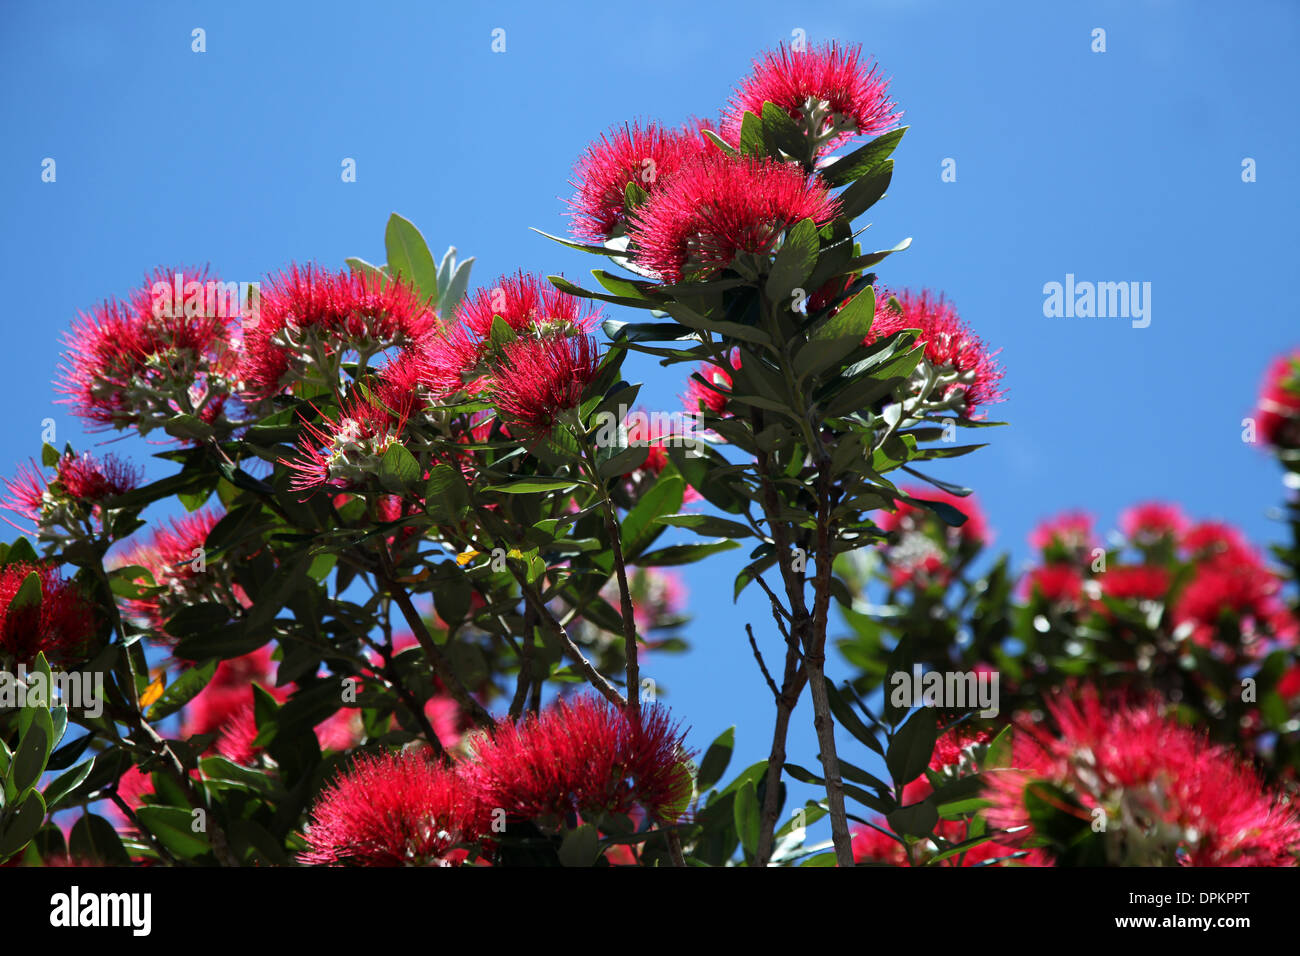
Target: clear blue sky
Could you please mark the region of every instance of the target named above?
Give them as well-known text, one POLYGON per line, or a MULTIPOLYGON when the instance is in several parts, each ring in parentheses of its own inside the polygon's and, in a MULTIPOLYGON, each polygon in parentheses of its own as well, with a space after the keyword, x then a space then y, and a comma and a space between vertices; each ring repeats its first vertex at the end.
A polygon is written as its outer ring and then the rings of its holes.
MULTIPOLYGON (((478 281, 520 268, 583 277, 597 261, 546 242, 527 227, 561 233, 571 165, 589 139, 623 119, 713 116, 756 53, 803 29, 810 40, 857 40, 881 62, 909 124, 888 198, 872 211, 875 249, 912 235, 913 247, 880 268, 888 285, 943 289, 986 340, 1002 347, 1009 401, 993 411, 1011 427, 986 433, 993 446, 935 472, 976 488, 999 538, 1023 560, 1029 527, 1052 511, 1085 505, 1107 526, 1126 504, 1152 497, 1176 498, 1193 514, 1236 521, 1258 542, 1279 537, 1266 513, 1280 498, 1279 474, 1265 454, 1241 443, 1240 428, 1270 357, 1299 340, 1296 304, 1284 293, 1297 261, 1297 89, 1300 4, 1277 2, 910 2, 461 4, 321 1, 309 3, 5 3, 1 37, 0 274, 13 295, 4 323, 8 361, 0 390, 0 470, 38 452, 42 418, 56 417, 61 441, 87 446, 76 422, 51 403, 59 336, 78 310, 131 288, 156 264, 209 263, 226 279, 253 280, 295 259, 339 266, 352 254, 382 262, 384 220, 397 210, 419 225, 437 253, 450 244, 475 257, 478 281), (1123 319, 1045 319, 1042 286, 1070 274, 1081 280, 1151 282, 1152 325, 1135 330, 1123 319), (357 160, 357 183, 340 182, 343 158, 357 160), (206 29, 207 53, 190 52, 193 28, 206 29), (40 181, 43 158, 57 160, 57 182, 40 181), (957 182, 940 181, 943 159, 956 159, 957 182), (1242 183, 1243 158, 1256 160, 1258 181, 1242 183), (490 50, 495 27, 506 30, 506 53, 490 50), (1091 52, 1096 27, 1106 30, 1106 53, 1091 52)), ((738 764, 765 756, 771 708, 742 635, 746 619, 767 635, 771 618, 750 595, 734 610, 729 597, 737 560, 690 569, 694 652, 650 667, 700 748, 729 723, 740 723, 738 764)), ((675 407, 678 379, 634 358, 650 407, 675 407)), ((808 702, 797 712, 791 759, 814 763, 808 702)), ((145 457, 151 449, 137 441, 117 447, 145 457)))

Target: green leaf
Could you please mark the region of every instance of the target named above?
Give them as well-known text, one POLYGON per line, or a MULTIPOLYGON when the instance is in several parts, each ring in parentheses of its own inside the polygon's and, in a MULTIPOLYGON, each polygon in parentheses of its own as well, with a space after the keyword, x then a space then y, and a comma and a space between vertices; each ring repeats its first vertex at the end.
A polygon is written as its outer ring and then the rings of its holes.
POLYGON ((22 583, 9 603, 9 610, 11 614, 18 611, 29 610, 33 611, 40 607, 42 596, 42 578, 38 572, 32 571, 25 576, 22 583))
POLYGON ((104 818, 95 814, 86 813, 76 821, 70 833, 69 852, 75 858, 111 866, 129 866, 131 861, 114 827, 104 818))
POLYGON ((550 234, 530 226, 531 230, 546 238, 572 249, 592 254, 611 256, 615 255, 615 251, 603 246, 580 243, 550 234))
POLYGON ((210 849, 205 832, 194 832, 193 825, 195 820, 191 811, 179 807, 161 806, 142 806, 136 812, 137 819, 169 850, 181 859, 192 859, 208 853, 210 849))
POLYGON ((10 771, 10 779, 20 798, 25 791, 36 783, 44 771, 48 757, 50 741, 48 731, 38 719, 30 725, 19 744, 14 755, 10 771))
POLYGON ((655 520, 682 507, 685 484, 680 475, 665 471, 651 488, 645 492, 637 503, 623 519, 620 530, 620 538, 626 561, 640 560, 640 554, 659 537, 664 527, 655 520))
POLYGON ((33 790, 26 797, 0 833, 0 862, 21 851, 36 835, 40 829, 46 814, 46 807, 41 794, 33 790))
POLYGON ((567 867, 589 867, 595 863, 599 853, 599 838, 595 824, 587 823, 565 833, 557 853, 561 863, 567 867))
POLYGON ((422 235, 412 223, 394 212, 388 222, 385 234, 385 243, 390 275, 400 276, 415 287, 426 304, 436 304, 438 300, 437 266, 422 235))
POLYGON ((644 567, 659 566, 672 566, 692 563, 717 553, 739 547, 739 542, 730 539, 706 543, 669 546, 643 555, 637 559, 637 564, 644 567))
POLYGON ((760 806, 754 781, 746 781, 736 793, 734 805, 734 823, 742 845, 748 855, 756 855, 760 829, 760 806))
POLYGON ((905 785, 918 777, 928 766, 938 734, 938 728, 935 713, 932 708, 922 707, 911 716, 893 738, 886 753, 886 763, 896 785, 905 785))
POLYGON ((731 760, 734 748, 735 734, 735 726, 729 728, 717 737, 706 751, 701 760, 697 776, 697 785, 700 792, 705 792, 720 780, 731 760))
POLYGON ((41 457, 43 466, 49 468, 53 468, 57 466, 61 459, 61 455, 53 446, 48 443, 43 443, 41 453, 41 457))
POLYGON ((877 137, 820 171, 820 175, 832 188, 845 185, 861 176, 882 163, 893 153, 908 127, 903 127, 877 137))
POLYGON ((878 752, 880 748, 875 735, 857 715, 848 702, 832 682, 826 681, 826 688, 828 700, 833 716, 852 736, 872 749, 878 752))
POLYGON ((704 136, 728 155, 733 156, 737 154, 737 150, 714 131, 705 128, 702 132, 704 136))
POLYGON ((895 833, 920 837, 929 837, 938 821, 939 816, 932 802, 928 799, 919 803, 899 808, 888 814, 886 818, 890 827, 895 833))
POLYGON ((426 512, 437 521, 441 523, 452 523, 460 521, 468 511, 470 504, 469 492, 464 480, 457 470, 446 464, 440 464, 432 468, 425 490, 426 512))
POLYGON ((556 478, 534 477, 503 484, 490 486, 482 490, 506 494, 525 494, 561 490, 568 490, 585 483, 571 478, 556 478))
POLYGON ((819 233, 813 219, 804 219, 788 230, 784 242, 776 256, 765 286, 766 295, 773 302, 783 301, 790 302, 794 290, 804 285, 816 264, 819 250, 819 233))
POLYGON ((893 160, 886 160, 855 182, 840 194, 841 215, 850 220, 862 214, 884 195, 892 179, 893 160))
POLYGON ((353 272, 360 272, 372 278, 381 280, 386 277, 383 271, 380 267, 374 265, 363 259, 356 257, 347 257, 345 262, 353 272))
POLYGON ((416 459, 402 444, 393 443, 385 452, 380 462, 379 479, 382 486, 394 494, 400 495, 415 487, 421 476, 421 469, 416 459))
POLYGON ((212 425, 192 415, 186 414, 181 414, 175 416, 164 423, 163 428, 167 434, 178 439, 202 442, 209 440, 215 433, 212 425))
POLYGON ((745 538, 753 535, 753 531, 741 523, 708 514, 684 513, 659 516, 656 520, 660 523, 678 527, 686 527, 701 535, 732 538, 745 538))
POLYGON ((852 298, 836 313, 830 316, 813 330, 808 341, 794 357, 794 371, 800 380, 810 374, 818 374, 836 364, 841 363, 861 345, 871 329, 875 312, 874 290, 868 286, 852 298))
POLYGON ((763 102, 761 120, 764 138, 769 155, 780 150, 796 161, 803 162, 809 157, 809 141, 801 129, 785 110, 770 102, 763 102))
POLYGON ((150 722, 159 720, 176 712, 201 692, 211 680, 218 665, 218 660, 212 660, 203 665, 189 668, 167 687, 162 695, 148 710, 147 717, 150 722))
MULTIPOLYGON (((470 257, 456 264, 446 282, 440 280, 439 313, 444 316, 449 316, 453 315, 466 294, 472 266, 476 257, 470 257)), ((446 256, 453 256, 456 248, 450 247, 446 256)))
POLYGON ((96 757, 92 756, 86 760, 74 766, 53 780, 44 790, 44 801, 50 813, 58 809, 60 802, 82 783, 94 767, 96 757))
POLYGON ((766 145, 764 140, 761 120, 757 115, 745 110, 742 120, 739 150, 742 154, 753 157, 763 157, 766 153, 766 145))

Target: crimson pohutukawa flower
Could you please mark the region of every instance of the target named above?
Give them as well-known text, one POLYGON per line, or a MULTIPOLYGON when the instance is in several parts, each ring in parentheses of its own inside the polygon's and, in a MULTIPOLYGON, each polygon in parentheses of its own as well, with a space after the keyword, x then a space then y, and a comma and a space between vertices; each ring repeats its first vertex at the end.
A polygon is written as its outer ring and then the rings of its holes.
MULTIPOLYGON (((1107 699, 1089 688, 1078 694, 1057 696, 1048 706, 1056 728, 1020 720, 1013 747, 1012 768, 988 772, 990 808, 986 811, 991 826, 1010 829, 1031 826, 1025 791, 1037 781, 1048 781, 1075 797, 1087 811, 1102 810, 1107 822, 1102 836, 1111 862, 1130 865, 1295 866, 1300 852, 1300 816, 1262 781, 1254 770, 1222 746, 1210 744, 1204 734, 1162 716, 1156 704, 1107 699)), ((1022 830, 1019 839, 1028 839, 1033 830, 1022 830)))
POLYGON ((869 60, 863 62, 860 45, 844 46, 833 42, 803 50, 792 50, 782 45, 776 52, 770 51, 754 62, 754 70, 735 93, 723 122, 724 135, 733 143, 739 143, 743 114, 747 111, 761 117, 763 104, 768 101, 786 111, 812 139, 817 151, 832 149, 855 135, 875 135, 895 127, 902 114, 888 96, 888 81, 877 74, 877 66, 869 60))
POLYGON ((254 398, 267 398, 298 381, 307 379, 337 388, 339 368, 345 356, 354 353, 364 361, 390 348, 406 348, 438 330, 438 318, 408 282, 362 271, 331 272, 312 265, 294 265, 271 280, 262 296, 259 316, 247 326, 239 369, 245 393, 254 398))
POLYGON ((297 458, 282 461, 296 473, 289 486, 296 490, 309 490, 324 486, 345 489, 364 489, 377 478, 384 455, 394 444, 400 444, 411 407, 410 402, 402 402, 397 409, 384 402, 378 393, 353 392, 342 404, 335 417, 323 415, 321 424, 304 422, 297 458))
POLYGON ((1125 510, 1120 517, 1120 530, 1128 540, 1140 547, 1150 547, 1161 542, 1176 538, 1183 533, 1187 526, 1187 521, 1178 505, 1159 502, 1146 502, 1125 510))
POLYGON ((1003 392, 1000 384, 1004 371, 995 360, 998 351, 991 351, 960 317, 951 303, 927 291, 916 293, 904 290, 896 296, 902 312, 890 307, 888 294, 877 293, 875 318, 865 342, 869 344, 906 329, 920 330, 918 341, 923 342, 925 359, 912 378, 918 387, 928 373, 937 378, 927 406, 931 412, 947 408, 967 418, 975 418, 980 409, 1001 399, 1003 392))
POLYGON ((726 155, 719 151, 689 162, 663 184, 636 212, 628 232, 638 265, 668 282, 679 282, 685 277, 707 277, 727 267, 742 253, 765 255, 773 252, 785 230, 806 218, 821 226, 835 217, 840 204, 819 182, 809 179, 798 165, 726 155))
POLYGON ((455 845, 476 840, 485 829, 483 814, 473 795, 452 770, 428 760, 415 751, 396 754, 364 755, 324 790, 314 806, 306 837, 310 849, 299 856, 302 862, 314 865, 344 865, 385 867, 457 865, 468 855, 455 845))
POLYGON ((604 813, 629 814, 641 809, 660 822, 675 822, 685 811, 694 789, 683 736, 669 718, 667 710, 658 706, 643 709, 639 724, 605 701, 584 695, 558 702, 540 715, 529 715, 520 726, 506 721, 499 723, 492 737, 478 741, 468 773, 484 807, 503 809, 509 817, 534 821, 554 829, 571 823, 578 815, 591 820, 604 813))
POLYGON ((541 337, 525 336, 506 345, 493 368, 489 389, 492 400, 504 419, 522 433, 534 438, 548 435, 565 412, 577 409, 587 387, 597 376, 601 358, 594 337, 585 335, 548 335, 541 337))
POLYGON ((937 583, 945 586, 951 578, 954 568, 967 561, 990 540, 991 536, 985 516, 973 496, 963 498, 936 489, 912 486, 901 489, 911 498, 945 503, 967 517, 960 526, 949 526, 930 510, 899 500, 894 512, 883 512, 875 519, 878 526, 890 536, 889 544, 882 549, 895 588, 909 585, 923 587, 937 583))
MULTIPOLYGON (((149 572, 157 588, 137 597, 124 598, 123 602, 128 612, 152 628, 159 639, 166 639, 165 622, 178 611, 194 603, 219 601, 235 612, 248 603, 247 595, 220 564, 208 564, 204 549, 207 536, 223 516, 219 510, 205 508, 167 521, 155 528, 147 539, 134 543, 118 557, 115 563, 118 567, 140 566, 149 572)), ((142 576, 136 584, 148 584, 142 576)))
POLYGON ((443 334, 429 337, 420 344, 421 383, 428 386, 435 397, 445 398, 463 392, 474 395, 488 385, 495 364, 501 359, 506 343, 492 340, 492 325, 498 317, 520 338, 543 338, 584 335, 591 332, 599 322, 599 312, 592 304, 560 290, 543 278, 520 272, 512 276, 502 276, 492 286, 481 288, 465 299, 457 309, 455 322, 443 334))
POLYGON ((68 349, 55 386, 72 412, 97 428, 134 428, 144 435, 181 414, 191 415, 210 425, 219 425, 232 388, 235 360, 231 338, 242 309, 236 293, 232 304, 227 286, 204 271, 182 270, 174 272, 159 268, 126 302, 110 300, 89 314, 80 315, 64 338, 68 349), (183 298, 178 302, 173 289, 182 288, 183 298))
POLYGON ((1259 431, 1265 442, 1279 449, 1300 449, 1300 349, 1289 355, 1277 358, 1269 367, 1259 399, 1256 415, 1259 431))
POLYGON ((0 569, 0 654, 14 663, 31 664, 39 653, 44 653, 48 662, 56 666, 75 663, 84 658, 90 640, 98 628, 97 616, 93 604, 77 584, 63 579, 55 567, 17 561, 0 569), (30 574, 37 575, 40 587, 40 603, 13 605, 14 600, 30 574))
POLYGON ((574 168, 576 194, 569 201, 573 218, 572 232, 575 236, 595 242, 603 242, 624 232, 628 221, 627 187, 630 183, 649 195, 686 162, 710 149, 698 128, 668 129, 655 125, 626 124, 614 128, 589 146, 574 168))
POLYGON ((112 454, 106 455, 102 461, 89 454, 76 455, 66 452, 56 464, 54 478, 48 481, 34 462, 29 466, 21 466, 13 480, 5 479, 8 495, 0 506, 35 523, 35 536, 46 545, 47 553, 55 553, 65 548, 72 542, 102 531, 101 502, 136 488, 144 472, 112 454))

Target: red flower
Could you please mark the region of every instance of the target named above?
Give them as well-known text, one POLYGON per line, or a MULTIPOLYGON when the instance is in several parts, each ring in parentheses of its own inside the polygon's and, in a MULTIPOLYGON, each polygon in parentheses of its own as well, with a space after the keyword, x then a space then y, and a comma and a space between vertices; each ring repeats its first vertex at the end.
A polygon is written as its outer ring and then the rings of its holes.
POLYGON ((543 278, 521 273, 499 278, 494 286, 481 288, 463 301, 457 311, 457 321, 443 334, 429 337, 420 344, 420 379, 438 397, 445 397, 462 391, 475 394, 488 384, 492 363, 501 358, 501 349, 490 341, 493 321, 498 317, 522 337, 545 338, 552 335, 584 335, 592 331, 599 321, 599 312, 592 304, 560 290, 543 278))
POLYGON ((475 840, 485 829, 483 815, 470 793, 452 770, 428 761, 418 753, 364 755, 324 790, 314 806, 306 837, 310 849, 299 857, 308 865, 409 866, 454 865, 464 860, 466 851, 453 849, 457 843, 475 840))
POLYGON ((1210 744, 1203 734, 1161 716, 1154 703, 1134 704, 1102 699, 1090 688, 1081 693, 1059 696, 1047 705, 1058 731, 1021 720, 1013 747, 1013 769, 990 772, 987 796, 994 804, 986 811, 990 825, 1003 828, 1028 827, 1031 821, 1024 800, 1026 786, 1035 780, 1047 780, 1075 796, 1087 811, 1104 808, 1108 822, 1105 838, 1114 852, 1127 854, 1123 862, 1146 865, 1180 863, 1199 866, 1293 866, 1300 851, 1300 816, 1268 790, 1256 772, 1221 746, 1210 744))
POLYGON ((288 698, 288 688, 275 688, 271 646, 269 645, 245 655, 221 661, 209 683, 186 706, 182 732, 186 737, 220 732, 236 719, 242 710, 253 703, 252 684, 259 684, 278 699, 288 698))
POLYGON ((1265 442, 1277 448, 1288 449, 1300 448, 1300 349, 1288 355, 1277 358, 1269 367, 1259 400, 1259 405, 1256 415, 1260 432, 1265 442))
MULTIPOLYGON (((123 600, 128 611, 146 622, 161 634, 165 620, 185 605, 212 598, 212 579, 195 568, 195 562, 200 558, 207 536, 223 515, 213 509, 203 509, 171 520, 167 524, 156 527, 147 542, 138 542, 123 553, 116 563, 122 567, 137 565, 149 571, 155 583, 165 590, 160 593, 123 600)), ((247 599, 236 584, 232 595, 242 603, 247 599)))
MULTIPOLYGON (((971 748, 990 742, 993 733, 960 726, 943 734, 937 739, 929 767, 930 771, 951 780, 977 772, 971 748)), ((909 864, 903 845, 889 834, 884 820, 876 820, 877 829, 866 825, 854 830, 853 849, 855 862, 904 866, 909 864)), ((1024 854, 1001 865, 1044 866, 1051 863, 1040 851, 1032 850, 1026 853, 995 839, 971 848, 945 860, 939 865, 972 866, 1008 857, 1018 852, 1024 854)), ((938 820, 933 832, 953 846, 971 839, 968 820, 938 820)), ((903 788, 902 801, 903 806, 916 804, 926 799, 935 790, 924 773, 903 788)), ((922 865, 939 850, 938 842, 932 839, 915 844, 913 851, 915 864, 922 865)))
POLYGON ((939 394, 960 414, 973 418, 979 408, 1001 400, 1003 393, 1000 383, 1005 371, 994 359, 998 352, 990 352, 982 340, 961 320, 952 304, 926 290, 918 294, 906 290, 897 295, 901 313, 889 307, 889 295, 882 290, 877 293, 875 319, 864 343, 870 344, 905 329, 919 329, 926 361, 941 374, 939 394))
POLYGON ((538 716, 530 715, 519 727, 506 720, 498 724, 492 739, 479 742, 470 776, 485 807, 505 809, 506 815, 561 826, 574 815, 593 818, 603 813, 629 814, 639 807, 658 820, 671 823, 683 814, 693 789, 682 735, 669 720, 667 709, 652 707, 643 710, 640 725, 632 723, 619 709, 588 695, 560 701, 538 716))
POLYGON ((967 557, 992 539, 985 516, 972 496, 963 498, 932 488, 911 486, 901 488, 908 497, 946 503, 965 516, 967 521, 957 527, 950 526, 927 508, 898 500, 894 512, 881 512, 876 520, 877 525, 890 536, 890 543, 881 550, 889 563, 894 586, 925 585, 931 582, 946 583, 951 574, 951 566, 964 552, 967 557))
POLYGON ((131 297, 130 302, 108 301, 91 313, 79 315, 63 339, 68 348, 55 386, 72 412, 100 429, 134 427, 145 433, 180 413, 191 414, 211 423, 220 413, 229 391, 230 340, 234 316, 225 315, 227 308, 214 309, 210 290, 217 282, 205 272, 158 270, 131 297), (199 298, 172 306, 172 290, 178 273, 183 289, 191 289, 199 298), (154 296, 154 287, 167 287, 165 300, 154 296))
POLYGON ((907 856, 903 845, 899 840, 877 828, 860 824, 853 830, 851 843, 854 861, 859 864, 866 864, 870 863, 897 866, 907 866, 907 856))
POLYGON ((353 392, 342 404, 336 419, 323 414, 320 426, 304 420, 297 459, 281 459, 295 473, 289 488, 308 491, 323 486, 346 489, 364 488, 377 476, 383 457, 390 447, 400 442, 412 404, 413 395, 401 396, 391 389, 380 390, 399 405, 392 408, 379 394, 353 392))
POLYGON ((688 412, 697 413, 702 409, 720 417, 726 414, 728 394, 732 389, 732 371, 740 366, 739 350, 735 350, 730 358, 731 368, 706 362, 699 365, 697 372, 708 384, 702 383, 693 376, 687 382, 683 401, 688 412))
POLYGON ((439 328, 437 318, 409 283, 359 271, 329 272, 313 265, 301 267, 295 264, 272 280, 262 297, 259 319, 246 329, 240 372, 246 393, 255 399, 272 396, 304 374, 320 355, 337 356, 354 351, 368 357, 391 347, 407 347, 439 328))
POLYGON ((1073 559, 1078 559, 1088 552, 1095 542, 1093 534, 1093 518, 1082 511, 1068 511, 1043 521, 1032 531, 1029 539, 1031 544, 1047 554, 1049 561, 1059 560, 1064 555, 1073 559))
POLYGON ((1164 567, 1152 565, 1134 565, 1109 568, 1097 578, 1103 594, 1114 599, 1124 601, 1162 601, 1168 592, 1170 581, 1169 572, 1164 567))
POLYGON ((1207 521, 1198 523, 1190 528, 1183 534, 1179 543, 1181 550, 1194 560, 1209 560, 1220 556, 1240 559, 1244 556, 1248 559, 1253 557, 1253 551, 1241 532, 1232 526, 1222 522, 1207 521))
POLYGON ((627 225, 626 188, 631 182, 647 193, 651 193, 688 160, 702 154, 709 148, 698 128, 668 129, 652 124, 642 128, 638 123, 614 128, 589 145, 575 167, 575 195, 569 201, 573 219, 572 233, 577 237, 599 243, 620 234, 627 225))
POLYGON ((1220 627, 1230 621, 1235 625, 1226 633, 1240 633, 1244 651, 1253 655, 1264 650, 1259 640, 1269 632, 1289 644, 1296 639, 1296 625, 1279 599, 1280 579, 1242 542, 1225 551, 1210 551, 1197 565, 1193 576, 1179 596, 1174 608, 1173 620, 1176 627, 1186 631, 1194 642, 1203 647, 1216 647, 1226 659, 1235 658, 1236 648, 1219 645, 1220 627))
POLYGON ((493 401, 504 418, 531 437, 548 435, 563 412, 578 408, 587 386, 596 378, 601 358, 593 336, 583 335, 548 335, 540 338, 529 336, 515 340, 504 347, 499 362, 494 364, 491 388, 493 401))
POLYGON ((56 567, 17 561, 0 569, 0 653, 18 663, 31 664, 39 653, 44 653, 48 662, 55 666, 77 662, 84 657, 88 643, 99 625, 93 605, 74 582, 62 580, 56 567), (41 597, 39 605, 27 605, 15 608, 10 605, 28 576, 33 573, 39 576, 41 597))
POLYGON ((48 483, 33 461, 30 467, 21 465, 14 480, 4 479, 9 496, 0 506, 46 527, 56 524, 68 524, 60 519, 66 516, 61 506, 71 504, 95 506, 106 498, 122 494, 136 487, 144 472, 112 454, 106 455, 102 463, 89 453, 78 456, 66 454, 57 462, 55 478, 48 483))
POLYGON ((1083 589, 1083 578, 1079 571, 1070 565, 1062 564, 1049 564, 1042 567, 1034 568, 1022 581, 1022 591, 1026 597, 1038 597, 1050 604, 1078 605, 1081 601, 1083 589))
POLYGON ((221 726, 216 748, 220 754, 236 764, 250 764, 261 750, 254 742, 258 734, 255 715, 255 705, 250 691, 245 702, 236 709, 221 726))
POLYGON ((822 226, 838 213, 840 203, 818 182, 809 180, 797 165, 723 155, 719 152, 705 155, 686 164, 663 184, 636 213, 628 231, 640 266, 669 282, 680 282, 684 276, 707 276, 727 267, 741 253, 765 255, 772 252, 784 230, 807 218, 822 226))
POLYGON ((1141 545, 1156 542, 1167 537, 1177 537, 1183 533, 1187 526, 1187 521, 1178 505, 1155 502, 1149 502, 1137 505, 1123 512, 1120 519, 1120 529, 1127 539, 1141 545))
POLYGON ((877 75, 875 63, 860 62, 860 45, 844 47, 833 42, 803 51, 788 50, 784 45, 754 62, 754 71, 733 96, 722 126, 731 142, 738 143, 743 114, 748 111, 761 117, 763 102, 771 102, 782 109, 831 149, 854 135, 874 135, 893 128, 902 115, 887 95, 888 81, 877 75))

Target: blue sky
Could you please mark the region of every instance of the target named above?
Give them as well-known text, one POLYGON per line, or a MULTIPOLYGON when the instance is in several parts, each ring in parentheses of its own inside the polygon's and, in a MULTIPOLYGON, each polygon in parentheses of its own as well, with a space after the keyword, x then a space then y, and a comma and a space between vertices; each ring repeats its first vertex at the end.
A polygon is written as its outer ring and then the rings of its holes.
MULTIPOLYGON (((209 263, 226 279, 255 280, 295 259, 341 267, 347 255, 383 261, 383 224, 393 210, 416 222, 438 254, 450 243, 475 258, 478 284, 519 268, 583 278, 596 261, 552 244, 527 227, 562 233, 570 167, 589 139, 625 119, 713 116, 757 53, 803 30, 810 41, 855 40, 880 61, 911 129, 900 147, 890 196, 872 211, 872 248, 915 240, 878 270, 889 286, 942 289, 987 342, 1001 347, 1009 399, 993 412, 1011 426, 987 433, 992 447, 934 470, 975 488, 1003 547, 1027 557, 1026 534, 1038 519, 1064 508, 1085 506, 1107 527, 1126 504, 1154 497, 1177 499, 1193 515, 1231 520, 1261 543, 1281 534, 1266 512, 1280 500, 1278 470, 1240 435, 1269 358, 1298 341, 1295 304, 1272 296, 1297 261, 1297 91, 1300 6, 1286 0, 1231 6, 1209 2, 818 2, 522 4, 322 3, 7 3, 1 44, 0 273, 12 295, 4 327, 10 360, 0 388, 0 471, 38 453, 42 418, 56 418, 59 442, 92 445, 52 398, 59 337, 78 310, 130 289, 156 264, 209 263), (1042 287, 1071 273, 1079 280, 1151 282, 1151 326, 1135 330, 1125 318, 1044 318, 1042 287), (207 53, 191 52, 193 28, 206 30, 207 53), (341 161, 356 159, 357 182, 341 182, 341 161), (40 181, 44 158, 57 161, 55 183, 40 181), (941 162, 956 160, 956 182, 941 182, 941 162), (505 29, 506 52, 491 52, 493 29, 505 29), (1242 182, 1244 158, 1255 160, 1257 182, 1242 182), (1092 52, 1094 28, 1105 29, 1106 52, 1092 52)), ((693 653, 653 660, 650 670, 701 748, 728 724, 739 723, 738 766, 765 756, 771 708, 743 636, 746 619, 765 635, 771 620, 751 595, 736 610, 728 600, 738 559, 690 569, 693 653)), ((650 407, 675 408, 679 376, 635 357, 628 366, 650 407)), ((791 759, 814 762, 808 703, 798 710, 791 759)), ((144 459, 152 449, 137 441, 117 446, 144 459)))

